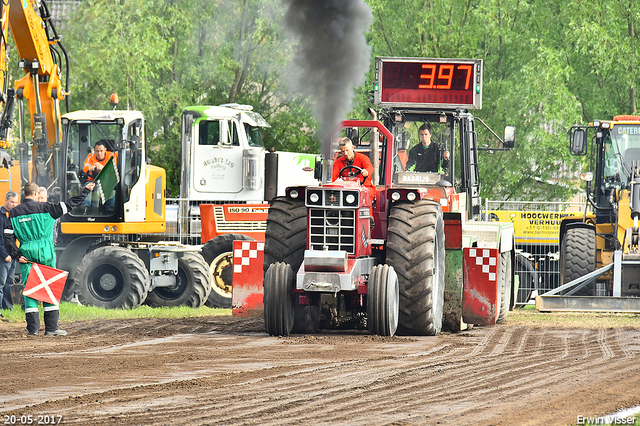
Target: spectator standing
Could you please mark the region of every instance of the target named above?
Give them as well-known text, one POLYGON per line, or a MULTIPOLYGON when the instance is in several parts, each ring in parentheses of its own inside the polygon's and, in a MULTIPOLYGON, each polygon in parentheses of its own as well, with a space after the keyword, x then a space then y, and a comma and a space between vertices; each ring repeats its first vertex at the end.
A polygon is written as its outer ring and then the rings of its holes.
POLYGON ((9 221, 9 213, 18 202, 18 197, 15 192, 11 191, 6 193, 4 205, 0 207, 0 225, 3 235, 3 241, 0 245, 0 300, 2 309, 13 309, 13 302, 11 294, 11 289, 13 282, 16 261, 19 257, 20 253, 15 244, 15 237, 9 221))
MULTIPOLYGON (((92 181, 76 195, 67 202, 53 203, 37 201, 38 187, 35 183, 29 182, 24 187, 24 200, 10 211, 10 222, 16 238, 20 241, 20 254, 19 260, 23 281, 25 285, 31 268, 31 261, 55 268, 56 264, 54 243, 52 233, 55 220, 65 214, 74 207, 79 205, 89 194, 95 185, 92 181)), ((45 335, 52 336, 67 335, 66 331, 59 329, 59 306, 44 302, 43 306, 44 312, 45 335)), ((28 335, 37 335, 40 327, 38 301, 25 296, 25 313, 28 335)))

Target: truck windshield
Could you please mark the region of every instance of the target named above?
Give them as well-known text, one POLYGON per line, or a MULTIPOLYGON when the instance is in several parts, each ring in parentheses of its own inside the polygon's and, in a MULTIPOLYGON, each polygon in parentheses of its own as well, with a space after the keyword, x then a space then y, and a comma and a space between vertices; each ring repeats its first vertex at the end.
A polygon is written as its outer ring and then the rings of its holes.
POLYGON ((244 125, 249 145, 253 147, 263 147, 263 142, 261 136, 260 129, 259 127, 251 126, 246 123, 244 125))
MULTIPOLYGON (((67 168, 66 185, 67 199, 76 195, 87 182, 93 180, 97 174, 96 162, 105 162, 113 155, 117 165, 117 148, 122 142, 122 125, 114 121, 85 120, 70 122, 65 132, 67 152, 67 168), (100 147, 97 151, 96 146, 100 147)), ((74 209, 70 214, 75 215, 111 215, 113 211, 115 191, 111 194, 106 194, 106 203, 102 202, 96 190, 85 199, 84 204, 74 209)))
POLYGON ((611 185, 620 185, 624 187, 628 186, 633 162, 640 162, 640 125, 624 125, 615 125, 604 139, 604 178, 607 183, 611 185))

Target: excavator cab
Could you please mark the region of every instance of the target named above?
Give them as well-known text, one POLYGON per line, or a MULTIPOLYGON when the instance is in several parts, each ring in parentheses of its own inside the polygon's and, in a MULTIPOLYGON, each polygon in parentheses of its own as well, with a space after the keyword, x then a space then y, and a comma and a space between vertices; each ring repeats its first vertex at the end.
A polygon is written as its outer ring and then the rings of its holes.
MULTIPOLYGON (((94 153, 97 144, 106 147, 106 158, 113 157, 117 182, 115 189, 103 192, 95 191, 79 206, 75 207, 65 218, 62 228, 64 233, 104 233, 107 229, 111 232, 130 232, 133 223, 140 223, 137 232, 143 232, 147 226, 142 224, 147 220, 158 223, 164 221, 164 201, 161 206, 159 201, 163 199, 164 176, 160 182, 142 180, 145 166, 153 170, 157 169, 145 164, 144 119, 141 113, 136 111, 78 111, 64 115, 62 119, 63 135, 63 164, 67 165, 61 177, 63 199, 67 200, 75 196, 88 181, 93 181, 96 176, 89 168, 90 160, 94 153), (126 227, 111 224, 123 222, 131 223, 126 227), (147 197, 154 199, 147 203, 147 197)), ((165 230, 163 226, 158 228, 157 233, 165 230)))

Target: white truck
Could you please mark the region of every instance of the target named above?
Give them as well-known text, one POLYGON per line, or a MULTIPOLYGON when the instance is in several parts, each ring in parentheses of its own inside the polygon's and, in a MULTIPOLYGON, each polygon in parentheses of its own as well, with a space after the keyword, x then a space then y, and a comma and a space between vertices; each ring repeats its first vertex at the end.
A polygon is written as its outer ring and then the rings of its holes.
POLYGON ((316 155, 312 153, 268 152, 263 145, 261 130, 270 127, 264 118, 247 105, 225 104, 218 106, 191 106, 183 110, 181 132, 182 162, 180 198, 167 201, 167 227, 169 231, 178 235, 181 241, 193 244, 204 244, 201 254, 209 264, 212 277, 212 291, 206 303, 210 307, 231 307, 232 263, 232 248, 234 240, 263 240, 270 199, 283 194, 287 186, 319 184, 314 174, 316 155), (212 225, 204 233, 200 221, 205 220, 212 225))

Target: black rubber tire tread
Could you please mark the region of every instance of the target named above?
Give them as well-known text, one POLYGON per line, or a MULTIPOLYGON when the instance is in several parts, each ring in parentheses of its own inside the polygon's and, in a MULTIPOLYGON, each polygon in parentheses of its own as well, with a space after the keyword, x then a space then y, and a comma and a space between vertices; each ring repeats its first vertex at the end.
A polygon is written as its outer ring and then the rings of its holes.
POLYGON ((263 303, 264 301, 264 318, 266 331, 272 336, 288 336, 292 331, 294 323, 294 314, 293 271, 289 264, 278 262, 271 265, 265 274, 263 303))
POLYGON ((155 289, 148 294, 145 304, 154 307, 170 307, 185 306, 194 308, 198 308, 204 305, 210 295, 211 289, 211 280, 208 265, 200 254, 186 252, 178 260, 179 275, 186 277, 186 283, 181 283, 177 291, 174 292, 162 287, 155 289))
POLYGON ((370 273, 367 288, 367 324, 369 331, 373 334, 384 336, 393 336, 397 330, 399 307, 399 288, 397 275, 392 267, 385 264, 373 267, 370 273))
POLYGON ((303 334, 312 334, 318 332, 320 324, 320 314, 321 308, 319 304, 299 305, 296 297, 294 304, 294 324, 292 329, 292 333, 303 334))
POLYGON ((512 269, 511 252, 501 252, 499 258, 499 267, 498 278, 500 285, 500 296, 499 313, 496 322, 501 324, 507 318, 511 301, 512 277, 511 279, 512 269))
MULTIPOLYGON (((567 230, 562 242, 560 261, 560 284, 563 285, 594 271, 596 268, 596 237, 594 229, 580 228, 571 228, 567 230)), ((595 296, 595 281, 573 294, 574 296, 595 296)))
POLYGON ((397 274, 399 283, 399 321, 397 334, 408 335, 436 335, 441 332, 443 315, 445 254, 444 247, 444 224, 441 206, 438 202, 427 200, 421 200, 414 202, 400 202, 393 205, 388 219, 387 264, 393 267, 397 274), (434 270, 438 275, 434 280, 434 270), (437 266, 434 262, 434 256, 437 260, 437 266))
POLYGON ((290 265, 294 273, 297 273, 303 260, 307 242, 307 211, 303 200, 294 200, 283 197, 276 197, 271 203, 267 220, 267 225, 265 235, 264 260, 263 270, 266 272, 270 265, 277 262, 283 262, 290 265))
POLYGON ((232 300, 232 292, 227 290, 219 285, 218 279, 223 281, 225 287, 232 288, 233 244, 234 241, 255 241, 251 237, 241 234, 223 234, 215 237, 204 244, 200 253, 209 267, 209 271, 212 275, 211 280, 212 291, 204 304, 209 307, 231 308, 232 300), (221 255, 230 256, 231 260, 230 265, 221 272, 219 277, 213 276, 213 271, 216 265, 211 264, 214 260, 218 259, 221 255))
POLYGON ((517 252, 515 255, 515 271, 519 278, 519 285, 516 302, 517 307, 527 304, 531 298, 533 290, 537 290, 539 286, 538 281, 538 274, 532 261, 528 259, 522 254, 517 252))
POLYGON ((102 307, 109 309, 132 309, 140 306, 145 300, 148 294, 150 286, 149 274, 144 263, 137 255, 127 248, 114 246, 107 246, 95 249, 86 254, 74 273, 73 280, 73 291, 82 305, 88 305, 102 307), (113 268, 114 272, 119 273, 122 281, 117 284, 122 290, 112 296, 99 298, 92 290, 97 283, 90 284, 91 275, 98 268, 106 267, 113 268))

